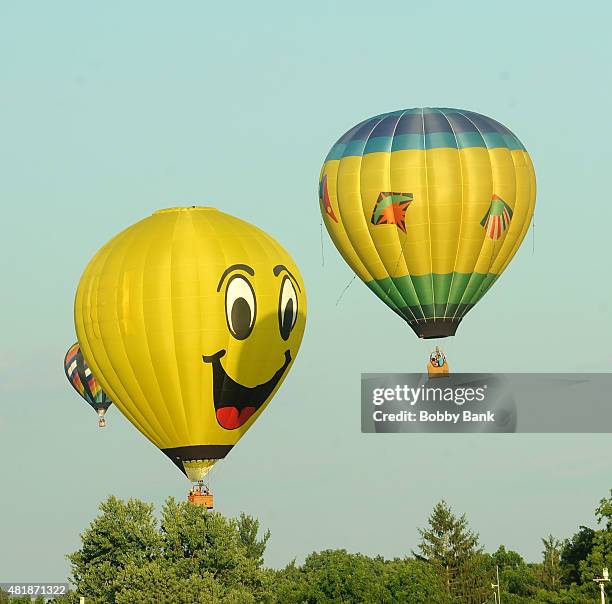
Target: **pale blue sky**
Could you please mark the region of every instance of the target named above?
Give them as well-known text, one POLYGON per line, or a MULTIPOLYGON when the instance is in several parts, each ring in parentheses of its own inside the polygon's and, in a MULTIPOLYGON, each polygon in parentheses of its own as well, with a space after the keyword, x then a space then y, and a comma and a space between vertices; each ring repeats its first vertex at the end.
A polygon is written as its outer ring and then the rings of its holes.
POLYGON ((69 570, 63 554, 73 550, 102 497, 139 497, 159 504, 170 494, 182 499, 188 484, 170 462, 114 411, 109 412, 109 429, 97 431, 95 417, 64 381, 62 355, 75 338, 72 317, 73 290, 88 259, 115 233, 163 206, 209 204, 259 225, 285 245, 300 267, 309 293, 309 320, 300 356, 271 406, 211 478, 221 513, 251 513, 273 532, 266 561, 276 567, 321 548, 335 547, 390 556, 410 553, 434 503, 443 497, 469 518, 489 550, 503 543, 533 560, 539 558, 541 535, 569 536, 579 525, 592 523, 592 509, 611 486, 612 440, 607 436, 524 436, 360 435, 359 372, 422 371, 429 347, 356 280, 337 306, 335 302, 352 275, 325 235, 322 268, 317 183, 320 166, 330 146, 349 127, 373 114, 414 106, 460 107, 490 115, 511 128, 531 152, 539 179, 534 252, 531 232, 510 268, 444 346, 455 371, 607 371, 612 367, 609 269, 611 144, 610 3, 585 1, 566 8, 551 3, 435 2, 182 3, 61 1, 55 2, 0 2, 0 201, 2 209, 0 320, 0 580, 61 580, 69 570))

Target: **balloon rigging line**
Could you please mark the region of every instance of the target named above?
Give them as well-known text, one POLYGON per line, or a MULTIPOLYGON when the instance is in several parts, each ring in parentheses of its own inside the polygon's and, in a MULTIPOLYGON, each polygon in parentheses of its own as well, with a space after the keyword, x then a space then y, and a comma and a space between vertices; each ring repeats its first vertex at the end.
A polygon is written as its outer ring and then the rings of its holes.
POLYGON ((355 280, 356 276, 357 275, 354 275, 344 289, 340 295, 336 303, 336 306, 338 306, 342 298, 353 282, 355 280))
MULTIPOLYGON (((404 239, 404 243, 400 245, 400 251, 393 273, 396 274, 401 260, 404 255, 406 244, 408 240, 407 234, 404 239)), ((393 281, 393 278, 390 273, 389 277, 390 279, 390 284, 387 292, 385 297, 390 298, 390 292, 392 287, 395 286, 401 298, 403 299, 401 293, 393 281)), ((422 313, 426 323, 427 321, 424 311, 420 302, 417 295, 417 300, 422 313)), ((420 319, 419 317, 418 319, 408 304, 407 307, 410 311, 412 315, 414 320, 418 322, 420 319)))
MULTIPOLYGON (((491 273, 491 268, 496 258, 495 255, 495 247, 497 241, 493 240, 493 245, 489 265, 485 277, 482 281, 478 293, 479 296, 482 295, 484 288, 487 276, 491 273)), ((463 312, 461 319, 465 314, 463 312)))
POLYGON ((323 238, 324 240, 323 231, 323 221, 321 217, 320 226, 320 230, 321 250, 321 255, 322 267, 324 267, 324 243, 323 238))

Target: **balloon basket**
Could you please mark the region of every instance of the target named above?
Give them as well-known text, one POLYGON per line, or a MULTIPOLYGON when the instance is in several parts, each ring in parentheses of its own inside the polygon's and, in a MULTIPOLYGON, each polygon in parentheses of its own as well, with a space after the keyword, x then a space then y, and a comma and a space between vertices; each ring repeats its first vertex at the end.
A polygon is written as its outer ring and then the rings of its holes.
POLYGON ((204 507, 209 510, 213 508, 214 503, 214 499, 207 486, 205 486, 201 483, 198 483, 197 485, 191 488, 188 497, 188 501, 193 504, 204 507))
POLYGON ((448 377, 449 375, 449 370, 448 365, 446 362, 440 367, 435 367, 428 363, 428 370, 429 378, 448 377))
POLYGON ((188 496, 188 501, 192 504, 205 507, 207 509, 213 509, 214 500, 212 495, 203 495, 195 494, 188 496))

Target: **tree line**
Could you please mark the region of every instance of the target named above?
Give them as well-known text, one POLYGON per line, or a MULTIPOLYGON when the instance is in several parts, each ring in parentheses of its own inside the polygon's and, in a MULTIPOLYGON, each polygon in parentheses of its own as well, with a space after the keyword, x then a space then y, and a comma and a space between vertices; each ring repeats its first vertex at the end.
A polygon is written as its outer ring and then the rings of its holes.
MULTIPOLYGON (((419 530, 420 540, 416 550, 402 558, 387 559, 339 550, 326 550, 310 554, 301 565, 293 561, 279 571, 264 566, 264 553, 271 533, 261 531, 259 521, 245 514, 233 519, 169 497, 157 519, 152 505, 136 499, 124 501, 111 496, 99 506, 100 513, 82 534, 80 548, 67 556, 71 565, 72 592, 54 600, 58 604, 77 603, 82 595, 87 604, 316 604, 330 603, 475 604, 496 602, 498 590, 503 604, 584 604, 598 601, 599 589, 594 581, 607 565, 612 571, 612 490, 609 497, 601 499, 595 511, 596 528, 581 526, 571 537, 561 540, 549 535, 542 539, 542 560, 536 563, 527 563, 520 554, 501 545, 492 553, 485 552, 465 515, 457 515, 444 500, 435 505, 425 528, 419 530)), ((27 598, 12 598, 0 592, 0 604, 31 601, 27 598)))

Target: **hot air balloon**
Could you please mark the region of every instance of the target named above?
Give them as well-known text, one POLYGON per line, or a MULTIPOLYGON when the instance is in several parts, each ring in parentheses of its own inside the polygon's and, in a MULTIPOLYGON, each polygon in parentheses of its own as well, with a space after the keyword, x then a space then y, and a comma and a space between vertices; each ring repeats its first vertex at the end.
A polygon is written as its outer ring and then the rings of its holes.
POLYGON ((80 396, 97 412, 99 419, 98 425, 101 428, 106 426, 105 414, 112 401, 104 391, 98 382, 85 361, 83 355, 77 342, 69 348, 65 356, 64 363, 64 368, 67 379, 80 396))
POLYGON ((112 238, 89 262, 79 282, 75 302, 75 327, 86 359, 121 412, 193 482, 200 484, 216 461, 225 457, 260 415, 285 378, 297 354, 305 327, 306 313, 305 287, 297 267, 287 252, 270 236, 251 224, 212 208, 192 207, 160 210, 112 238))
POLYGON ((525 236, 534 211, 536 189, 534 168, 525 147, 510 130, 495 120, 470 111, 442 108, 417 108, 383 114, 361 122, 342 136, 329 152, 321 172, 319 188, 320 207, 326 227, 337 249, 348 264, 373 292, 410 325, 420 338, 434 338, 454 335, 460 322, 495 282, 510 262, 525 236))

